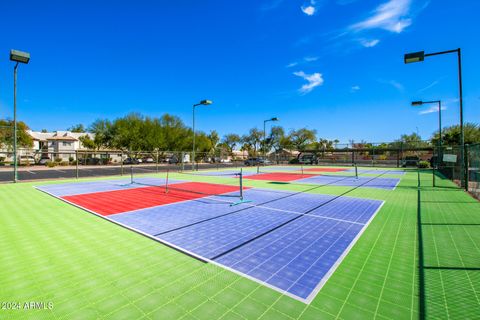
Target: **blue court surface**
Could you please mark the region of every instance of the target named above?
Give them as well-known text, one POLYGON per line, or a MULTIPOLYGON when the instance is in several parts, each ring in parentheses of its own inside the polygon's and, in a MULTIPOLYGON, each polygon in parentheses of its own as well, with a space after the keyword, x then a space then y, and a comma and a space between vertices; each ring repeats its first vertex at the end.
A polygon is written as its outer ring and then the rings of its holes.
MULTIPOLYGON (((401 170, 381 169, 357 169, 358 173, 365 174, 387 174, 400 175, 404 175, 405 173, 405 171, 401 170)), ((349 169, 344 172, 355 172, 355 169, 349 169)))
POLYGON ((110 215, 108 219, 142 232, 180 250, 206 261, 217 264, 306 303, 310 302, 335 269, 384 202, 375 200, 270 190, 266 189, 249 189, 244 192, 244 197, 253 202, 230 207, 232 199, 221 196, 214 196, 178 203, 110 215))
POLYGON ((401 179, 395 178, 366 177, 363 177, 341 176, 327 175, 320 175, 316 176, 298 180, 295 181, 295 183, 313 184, 325 185, 338 186, 342 186, 363 187, 384 189, 393 190, 397 186, 401 179))

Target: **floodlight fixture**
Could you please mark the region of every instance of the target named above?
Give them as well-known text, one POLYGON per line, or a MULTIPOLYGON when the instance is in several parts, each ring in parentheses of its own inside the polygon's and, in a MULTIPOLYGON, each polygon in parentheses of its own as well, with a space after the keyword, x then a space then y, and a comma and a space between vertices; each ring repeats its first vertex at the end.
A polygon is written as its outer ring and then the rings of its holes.
POLYGON ((424 51, 421 51, 417 52, 404 54, 404 62, 405 64, 419 62, 424 61, 425 54, 424 51))
POLYGON ((17 50, 13 50, 13 48, 10 52, 10 60, 16 62, 21 63, 28 64, 28 63, 30 59, 30 54, 26 52, 24 52, 17 50))

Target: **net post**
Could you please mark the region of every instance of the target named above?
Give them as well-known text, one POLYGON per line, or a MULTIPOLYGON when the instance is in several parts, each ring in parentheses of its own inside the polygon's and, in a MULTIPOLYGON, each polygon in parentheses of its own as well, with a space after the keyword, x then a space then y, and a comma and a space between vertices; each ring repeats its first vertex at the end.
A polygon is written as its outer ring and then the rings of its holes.
POLYGON ((358 178, 358 170, 356 162, 354 165, 355 167, 355 176, 357 180, 358 178))
POLYGON ((240 170, 239 182, 240 186, 240 200, 243 201, 243 172, 241 167, 240 170))
POLYGON ((260 168, 259 164, 257 164, 257 174, 261 173, 260 172, 259 168, 260 168))
POLYGON ((130 165, 130 170, 131 184, 135 183, 134 182, 133 171, 133 165, 130 165))
POLYGON ((169 177, 169 170, 167 167, 166 178, 165 189, 165 193, 168 193, 168 189, 169 177))
POLYGON ((157 149, 156 154, 156 163, 155 161, 156 165, 156 173, 160 172, 159 171, 159 166, 158 168, 159 160, 159 153, 157 149))
POLYGON ((303 167, 303 164, 301 164, 301 173, 302 177, 304 173, 303 167))
POLYGON ((432 167, 432 183, 433 187, 436 187, 435 174, 435 164, 431 163, 433 164, 432 167))

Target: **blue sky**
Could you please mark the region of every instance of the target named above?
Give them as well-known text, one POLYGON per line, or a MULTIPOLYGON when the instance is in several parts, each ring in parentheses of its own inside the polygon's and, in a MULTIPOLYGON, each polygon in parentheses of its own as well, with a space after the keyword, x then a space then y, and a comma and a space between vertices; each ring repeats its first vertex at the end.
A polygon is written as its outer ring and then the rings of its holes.
POLYGON ((466 0, 456 1, 454 6, 447 0, 213 0, 188 0, 180 1, 2 1, 0 5, 0 27, 3 31, 0 46, 0 117, 12 117, 13 63, 7 59, 11 48, 31 52, 31 63, 19 67, 18 88, 18 116, 34 129, 62 130, 76 123, 89 124, 98 118, 113 118, 134 112, 156 117, 166 112, 180 116, 187 125, 191 125, 191 105, 202 99, 213 99, 214 105, 198 109, 197 118, 198 129, 206 131, 215 129, 222 135, 229 132, 244 133, 254 126, 261 127, 264 119, 277 115, 286 129, 304 127, 317 129, 319 137, 342 140, 392 141, 404 133, 418 132, 426 139, 437 129, 437 112, 429 112, 429 106, 417 108, 409 106, 412 100, 441 99, 446 107, 442 114, 446 125, 459 123, 456 55, 449 55, 427 58, 424 63, 403 65, 403 53, 413 51, 435 52, 461 47, 463 55, 465 121, 479 122, 480 114, 480 50, 478 16, 480 1, 466 0))

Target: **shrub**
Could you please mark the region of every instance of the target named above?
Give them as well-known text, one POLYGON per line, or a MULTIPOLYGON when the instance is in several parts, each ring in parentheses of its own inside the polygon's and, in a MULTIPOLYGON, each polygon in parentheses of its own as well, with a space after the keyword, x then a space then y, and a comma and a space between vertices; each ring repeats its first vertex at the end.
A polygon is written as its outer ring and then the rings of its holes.
POLYGON ((57 166, 57 162, 47 161, 45 164, 46 166, 51 168, 57 166))
POLYGON ((73 158, 75 157, 70 156, 69 158, 69 162, 72 163, 73 163, 75 159, 73 158))
POLYGON ((67 161, 63 161, 58 164, 61 166, 68 166, 70 163, 67 161))
POLYGON ((0 157, 0 162, 4 162, 6 158, 7 157, 0 157))
POLYGON ((295 159, 292 159, 288 162, 291 164, 298 164, 299 163, 299 159, 297 158, 293 158, 295 159))
POLYGON ((62 158, 58 157, 56 157, 55 160, 55 162, 59 163, 62 162, 62 158))
POLYGON ((388 159, 387 155, 383 154, 378 156, 378 160, 387 160, 388 159))
POLYGON ((420 168, 428 168, 430 167, 430 163, 427 161, 419 161, 418 166, 420 168))

